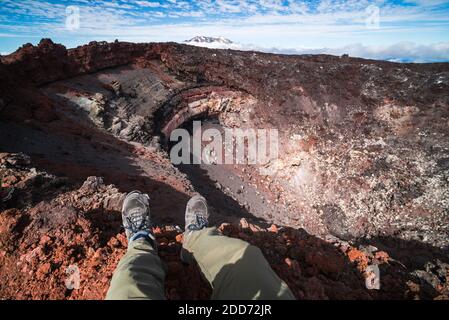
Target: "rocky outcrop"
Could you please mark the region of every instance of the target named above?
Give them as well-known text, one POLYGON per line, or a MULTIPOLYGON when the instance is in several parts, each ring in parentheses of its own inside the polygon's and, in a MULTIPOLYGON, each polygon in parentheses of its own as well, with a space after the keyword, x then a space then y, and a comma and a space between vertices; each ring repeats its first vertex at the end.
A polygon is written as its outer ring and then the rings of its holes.
POLYGON ((253 110, 253 106, 256 104, 256 100, 251 95, 221 87, 214 87, 204 86, 206 87, 195 88, 183 91, 173 96, 160 108, 155 116, 159 121, 160 129, 156 129, 163 134, 164 138, 168 138, 173 130, 194 119, 205 118, 219 118, 220 122, 224 125, 231 128, 236 127, 243 127, 242 125, 247 122, 253 110))
POLYGON ((62 79, 82 74, 94 72, 105 68, 114 67, 131 63, 135 58, 143 56, 155 56, 151 52, 151 45, 143 44, 135 44, 119 42, 110 43, 104 42, 91 42, 87 45, 68 50, 62 45, 53 43, 50 39, 42 39, 37 46, 26 44, 10 55, 1 58, 3 64, 7 66, 5 72, 9 73, 13 81, 20 81, 37 85, 41 85, 62 79))

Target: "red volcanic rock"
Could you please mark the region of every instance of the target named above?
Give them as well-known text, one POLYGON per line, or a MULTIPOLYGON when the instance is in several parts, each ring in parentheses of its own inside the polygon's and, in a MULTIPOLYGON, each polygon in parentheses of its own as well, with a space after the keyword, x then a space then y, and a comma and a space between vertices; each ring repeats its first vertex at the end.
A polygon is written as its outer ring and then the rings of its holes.
POLYGON ((37 271, 37 277, 44 278, 51 270, 51 264, 47 262, 42 265, 41 266, 37 271))
MULTIPOLYGON (((119 260, 126 253, 126 238, 121 228, 120 203, 109 209, 97 203, 105 203, 100 200, 114 196, 119 192, 112 186, 106 186, 99 178, 91 177, 78 189, 69 190, 51 189, 50 183, 39 187, 25 188, 23 183, 19 190, 24 198, 38 190, 43 193, 51 191, 52 199, 44 203, 35 203, 30 199, 31 210, 17 209, 3 211, 1 215, 0 245, 4 249, 0 255, 0 280, 8 285, 0 288, 0 296, 4 298, 39 299, 102 299, 106 294, 112 274, 119 260), (68 290, 60 284, 65 282, 67 267, 76 265, 82 280, 80 289, 68 290), (57 215, 57 219, 49 220, 57 215)), ((219 230, 234 237, 243 235, 245 240, 260 248, 274 270, 289 286, 297 297, 303 299, 335 299, 342 298, 363 299, 396 297, 404 297, 406 288, 402 285, 410 280, 402 268, 396 269, 386 262, 381 275, 382 285, 388 288, 383 291, 369 291, 364 286, 361 264, 366 265, 373 262, 361 250, 352 247, 344 257, 335 246, 299 230, 271 225, 277 232, 266 231, 262 228, 255 228, 256 224, 246 221, 248 228, 260 230, 251 235, 238 233, 239 223, 222 225, 219 230)), ((154 227, 161 259, 167 263, 166 296, 170 299, 206 299, 210 297, 211 289, 195 265, 186 266, 178 258, 182 247, 182 230, 174 226, 167 225, 154 227)), ((21 169, 12 169, 22 181, 27 181, 34 173, 28 166, 21 169)), ((386 252, 378 251, 375 258, 380 264, 385 263, 381 258, 389 256, 386 252)), ((438 283, 439 292, 443 294, 447 288, 446 284, 438 283)), ((412 297, 419 297, 424 292, 418 292, 412 297)), ((50 177, 54 183, 56 177, 50 177)))
POLYGON ((358 268, 362 271, 365 270, 368 265, 369 260, 367 256, 361 251, 355 248, 351 248, 347 253, 347 255, 350 261, 353 262, 357 263, 358 268))
POLYGON ((67 59, 67 51, 65 47, 59 44, 55 44, 49 39, 42 39, 36 47, 29 44, 24 46, 10 55, 2 58, 2 62, 8 65, 8 72, 14 77, 14 81, 21 80, 27 82, 31 82, 34 84, 41 84, 53 81, 61 78, 66 77, 70 74, 70 66, 67 59))

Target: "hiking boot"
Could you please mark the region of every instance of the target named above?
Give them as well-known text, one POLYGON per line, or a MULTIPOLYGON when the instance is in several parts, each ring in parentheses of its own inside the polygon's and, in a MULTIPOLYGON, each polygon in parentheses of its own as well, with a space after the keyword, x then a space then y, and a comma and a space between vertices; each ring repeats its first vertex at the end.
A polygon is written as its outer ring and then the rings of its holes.
POLYGON ((190 199, 187 204, 185 214, 185 234, 188 235, 192 232, 200 230, 208 226, 208 221, 209 215, 207 203, 205 198, 198 194, 190 199))
POLYGON ((122 220, 126 235, 128 239, 128 243, 141 238, 145 238, 152 244, 155 249, 155 238, 152 232, 152 228, 150 216, 149 196, 138 191, 133 191, 127 195, 123 203, 122 210, 122 220))
MULTIPOLYGON (((185 214, 185 224, 184 241, 186 241, 186 238, 196 231, 202 230, 208 226, 208 221, 209 215, 207 203, 205 198, 198 194, 190 199, 187 204, 185 214)), ((194 260, 192 253, 187 250, 183 247, 181 250, 180 257, 183 262, 189 264, 193 262, 194 260)))

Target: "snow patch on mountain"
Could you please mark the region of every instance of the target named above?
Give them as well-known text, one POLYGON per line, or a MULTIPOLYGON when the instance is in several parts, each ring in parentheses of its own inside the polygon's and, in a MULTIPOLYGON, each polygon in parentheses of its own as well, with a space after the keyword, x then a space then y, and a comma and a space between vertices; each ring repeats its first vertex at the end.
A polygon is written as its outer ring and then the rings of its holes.
POLYGON ((211 37, 201 36, 197 36, 189 40, 187 40, 184 42, 191 43, 214 43, 227 44, 231 44, 234 43, 230 40, 226 38, 222 37, 211 37))
POLYGON ((184 41, 184 43, 191 45, 199 46, 204 47, 216 49, 234 49, 239 50, 242 46, 243 45, 236 44, 232 41, 222 36, 218 37, 197 36, 189 40, 184 41))

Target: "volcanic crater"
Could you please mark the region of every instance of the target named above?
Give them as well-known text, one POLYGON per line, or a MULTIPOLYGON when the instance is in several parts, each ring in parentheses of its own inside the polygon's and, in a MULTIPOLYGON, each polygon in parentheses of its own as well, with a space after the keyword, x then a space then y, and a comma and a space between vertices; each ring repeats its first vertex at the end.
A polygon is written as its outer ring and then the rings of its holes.
POLYGON ((207 197, 213 213, 211 222, 226 234, 244 239, 259 246, 279 276, 285 280, 299 299, 447 298, 449 273, 449 63, 405 64, 323 55, 281 55, 230 50, 215 50, 173 43, 152 43, 146 44, 94 42, 69 50, 45 38, 36 46, 27 44, 11 55, 0 57, 0 157, 1 163, 0 298, 100 299, 104 297, 114 268, 126 249, 126 239, 120 225, 120 205, 126 192, 138 189, 151 195, 151 209, 162 258, 168 265, 166 296, 170 299, 202 299, 210 297, 210 289, 195 266, 184 266, 179 260, 185 204, 194 191, 207 197), (277 129, 279 133, 279 157, 264 164, 225 164, 173 165, 170 160, 170 133, 177 128, 190 128, 197 119, 210 129, 277 129), (81 272, 81 287, 70 291, 64 285, 67 268, 75 263, 81 272), (380 288, 370 287, 373 267, 380 270, 380 288))

